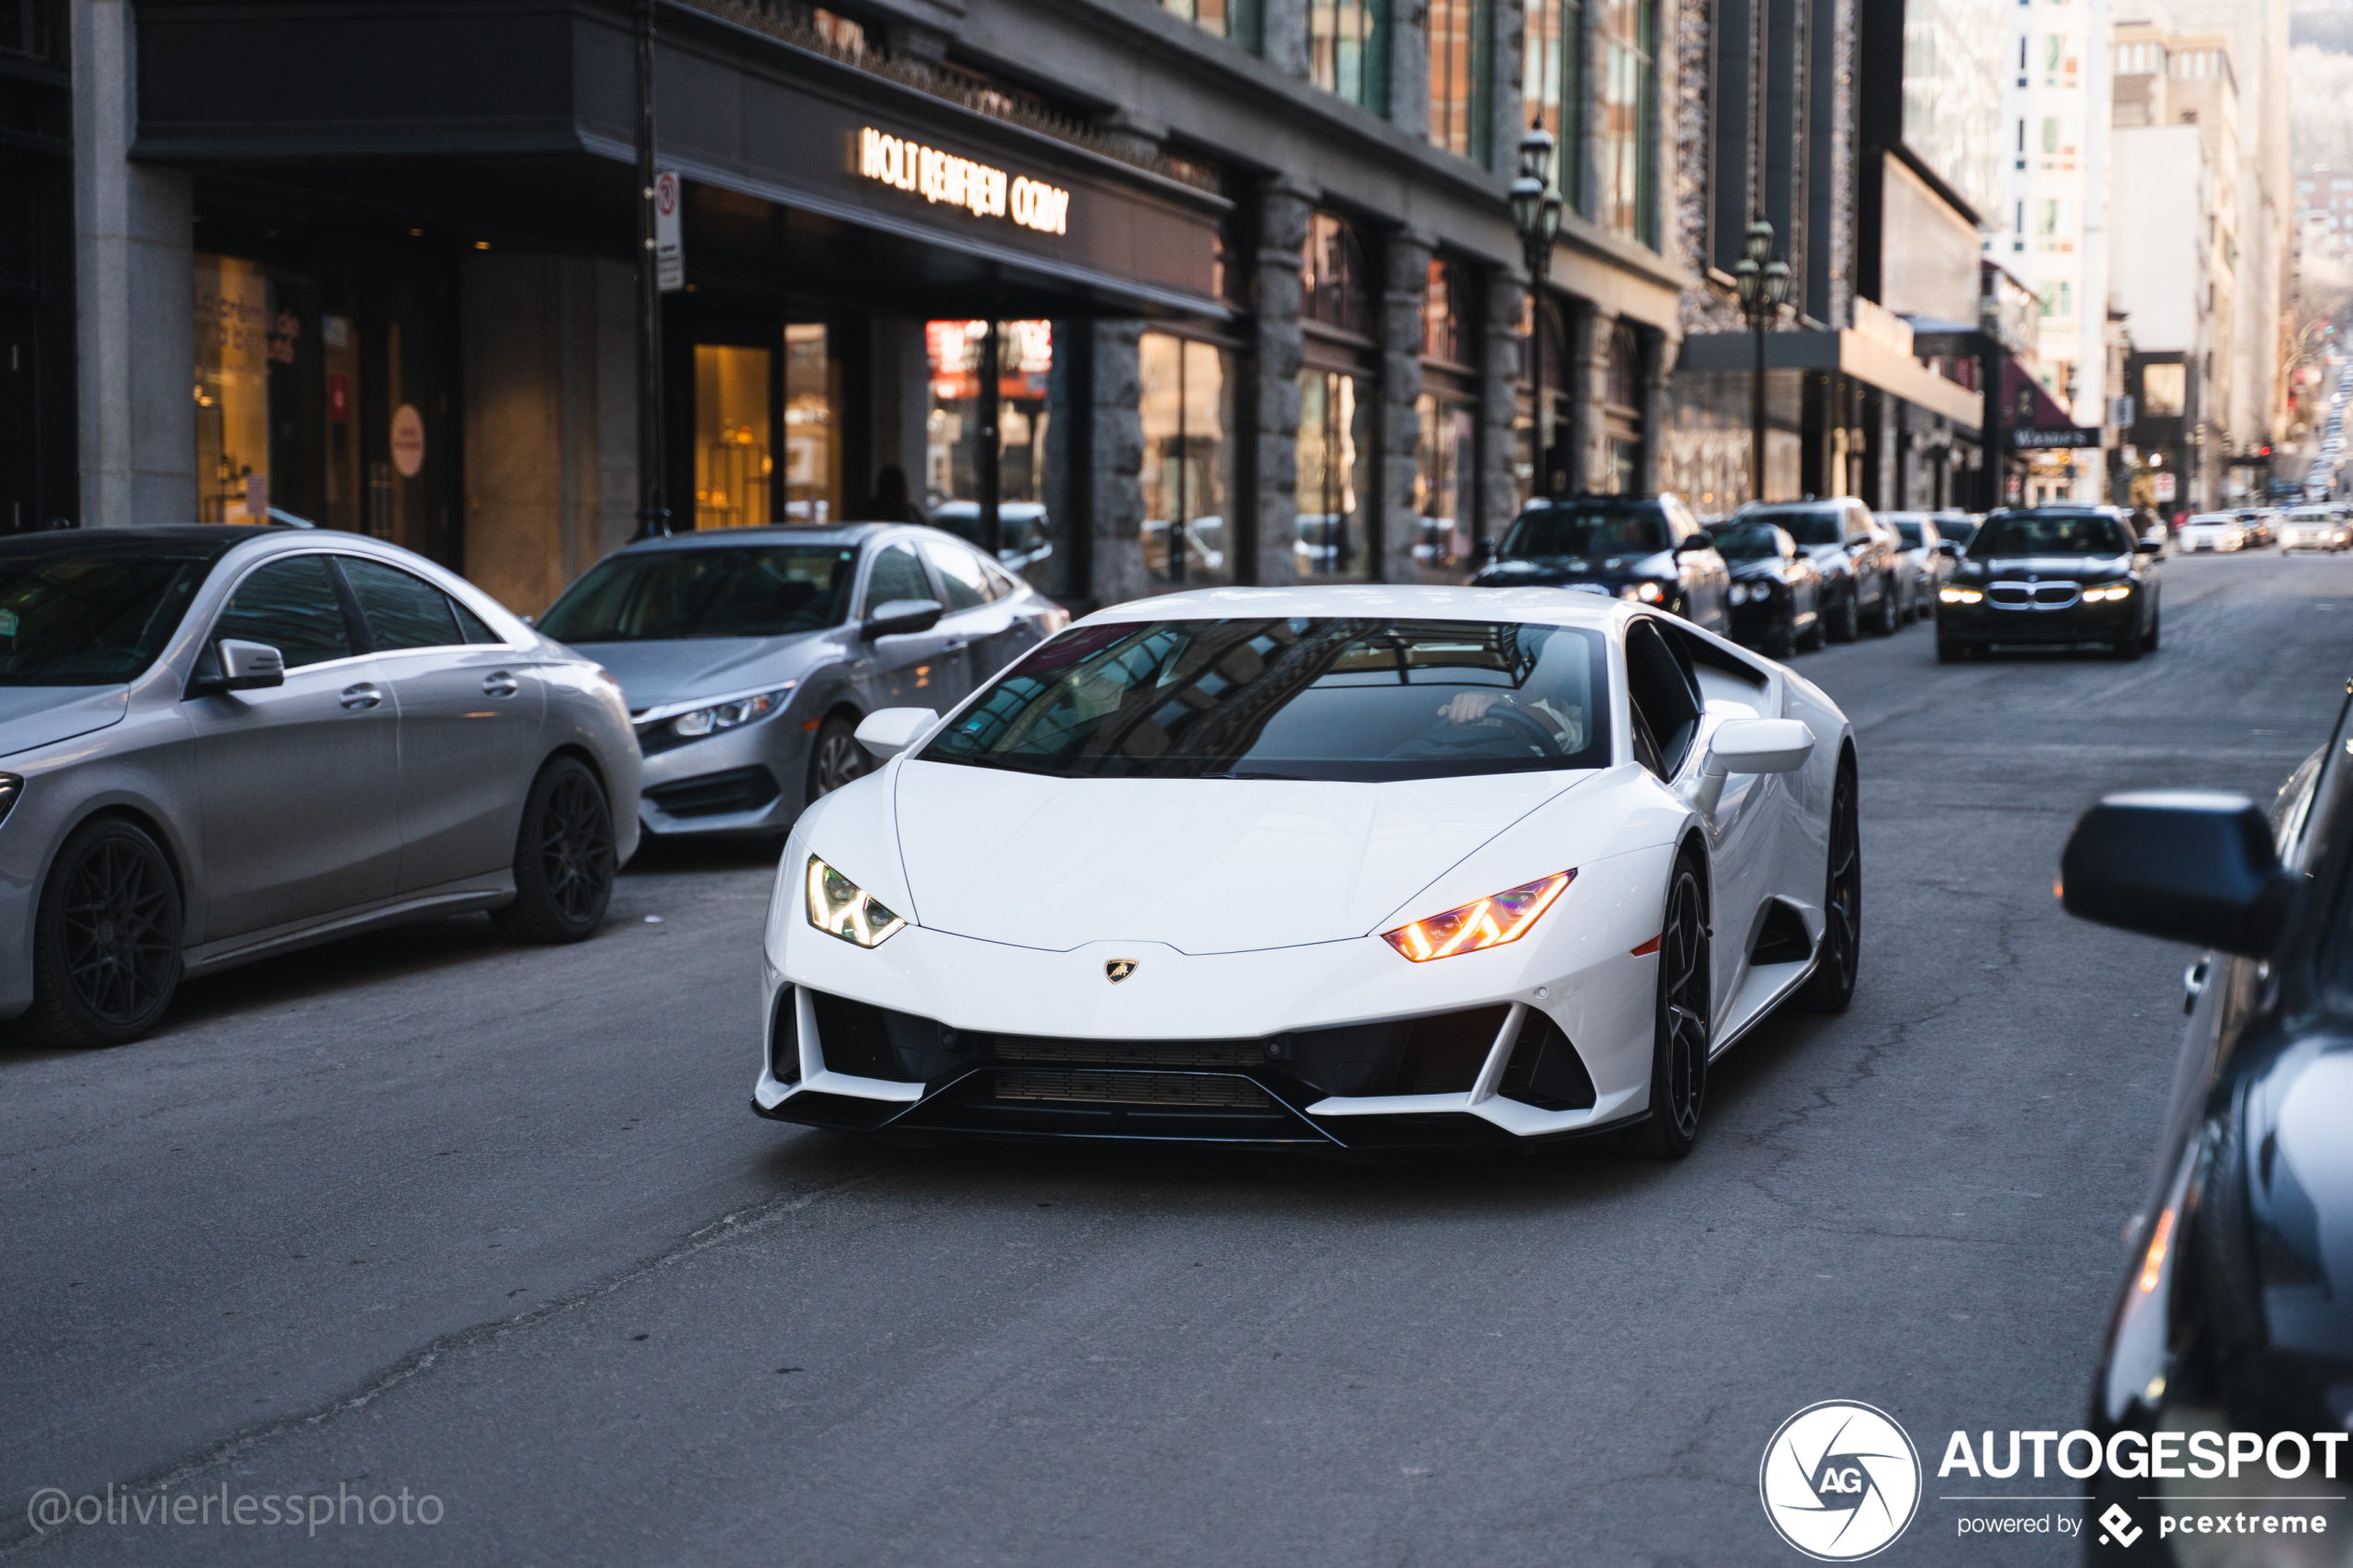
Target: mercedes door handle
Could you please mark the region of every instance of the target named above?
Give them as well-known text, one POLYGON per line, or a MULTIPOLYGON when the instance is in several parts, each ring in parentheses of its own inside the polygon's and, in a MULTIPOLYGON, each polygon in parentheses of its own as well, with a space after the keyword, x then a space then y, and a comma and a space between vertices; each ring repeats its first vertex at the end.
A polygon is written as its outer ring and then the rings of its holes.
POLYGON ((346 711, 371 709, 379 705, 382 699, 380 690, 371 683, 360 683, 345 689, 339 696, 340 704, 346 711))
POLYGON ((519 691, 519 684, 516 678, 509 672, 501 671, 486 676, 483 681, 482 689, 485 695, 497 697, 510 697, 519 691))

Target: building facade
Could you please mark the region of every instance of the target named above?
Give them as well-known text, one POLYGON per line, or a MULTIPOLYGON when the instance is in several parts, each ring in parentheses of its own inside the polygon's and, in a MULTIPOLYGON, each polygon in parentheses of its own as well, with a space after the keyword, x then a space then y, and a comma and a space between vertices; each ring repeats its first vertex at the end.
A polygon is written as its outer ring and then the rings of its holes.
MULTIPOLYGON (((1649 489, 1660 471, 1662 375, 1677 353, 1687 270, 1675 248, 1674 0, 659 0, 652 6, 657 157, 678 176, 684 286, 661 299, 661 482, 673 529, 869 516, 899 473, 916 505, 950 528, 995 534, 1041 586, 1078 605, 1211 583, 1457 580, 1534 489, 1649 489), (1504 197, 1530 120, 1556 134, 1566 215, 1544 300, 1532 301, 1504 197)), ((53 511, 84 524, 295 516, 385 537, 446 561, 526 613, 639 529, 635 5, 630 0, 538 0, 496 7, 322 0, 57 0, 71 34, 54 69, 71 112, 74 415, 53 511), (265 80, 269 94, 223 94, 223 80, 265 80)))

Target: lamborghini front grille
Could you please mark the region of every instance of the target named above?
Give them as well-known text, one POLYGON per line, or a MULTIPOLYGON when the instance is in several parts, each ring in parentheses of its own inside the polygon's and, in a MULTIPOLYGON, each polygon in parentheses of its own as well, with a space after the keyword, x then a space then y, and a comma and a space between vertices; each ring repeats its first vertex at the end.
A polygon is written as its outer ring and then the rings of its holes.
POLYGON ((1264 1110, 1271 1103, 1265 1092, 1245 1078, 1166 1073, 1013 1071, 995 1075, 994 1095, 999 1101, 1055 1102, 1083 1104, 1264 1110))

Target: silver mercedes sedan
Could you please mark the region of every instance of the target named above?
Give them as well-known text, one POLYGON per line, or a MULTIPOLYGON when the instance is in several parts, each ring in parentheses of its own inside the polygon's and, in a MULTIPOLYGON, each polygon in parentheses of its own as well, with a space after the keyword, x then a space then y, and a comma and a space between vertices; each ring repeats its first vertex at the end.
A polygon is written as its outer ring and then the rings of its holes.
POLYGON ((618 686, 592 663, 542 636, 462 580, 408 552, 360 535, 289 528, 217 526, 68 531, 0 539, 0 1016, 42 1041, 80 1047, 125 1043, 156 1025, 182 978, 402 920, 482 909, 513 939, 561 943, 589 936, 602 921, 617 868, 635 849, 639 758, 618 686))
POLYGON ((711 531, 637 543, 609 556, 577 580, 539 620, 538 629, 614 672, 624 687, 645 760, 642 823, 658 834, 774 834, 786 831, 807 804, 875 765, 853 736, 862 716, 887 707, 950 708, 1019 656, 1068 623, 1067 611, 957 537, 925 525, 856 524, 711 531))

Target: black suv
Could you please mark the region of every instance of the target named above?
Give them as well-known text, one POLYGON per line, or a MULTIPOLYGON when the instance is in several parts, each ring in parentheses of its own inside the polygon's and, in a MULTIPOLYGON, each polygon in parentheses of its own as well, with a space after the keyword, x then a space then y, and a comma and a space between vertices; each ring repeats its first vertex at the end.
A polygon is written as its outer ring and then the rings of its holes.
POLYGON ((1821 500, 1746 504, 1730 520, 1740 523, 1771 523, 1788 532, 1820 571, 1819 613, 1830 641, 1852 642, 1865 627, 1879 635, 1893 634, 1901 624, 1905 608, 1900 580, 1902 541, 1891 527, 1878 521, 1864 502, 1850 496, 1821 500))

